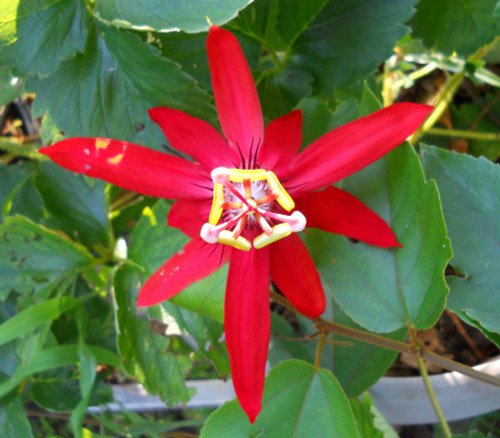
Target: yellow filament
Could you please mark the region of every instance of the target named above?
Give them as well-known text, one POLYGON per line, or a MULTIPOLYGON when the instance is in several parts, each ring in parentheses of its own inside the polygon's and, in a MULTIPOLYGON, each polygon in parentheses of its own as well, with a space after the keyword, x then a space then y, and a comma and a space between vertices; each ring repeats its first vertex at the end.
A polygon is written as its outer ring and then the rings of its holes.
POLYGON ((285 237, 289 236, 292 232, 289 223, 283 223, 273 227, 273 231, 272 234, 268 235, 264 233, 260 235, 254 239, 253 244, 256 249, 260 249, 285 237))
POLYGON ((224 201, 224 188, 223 184, 215 184, 214 187, 213 201, 211 211, 209 217, 209 223, 215 226, 221 217, 223 209, 220 204, 224 201))
POLYGON ((221 243, 226 244, 241 250, 248 251, 251 249, 252 245, 248 240, 241 236, 235 239, 233 232, 226 230, 224 230, 219 233, 219 238, 218 242, 221 243))
POLYGON ((291 211, 295 206, 293 199, 290 196, 283 187, 280 182, 276 176, 272 171, 267 171, 267 180, 272 193, 277 195, 276 201, 287 211, 291 211))

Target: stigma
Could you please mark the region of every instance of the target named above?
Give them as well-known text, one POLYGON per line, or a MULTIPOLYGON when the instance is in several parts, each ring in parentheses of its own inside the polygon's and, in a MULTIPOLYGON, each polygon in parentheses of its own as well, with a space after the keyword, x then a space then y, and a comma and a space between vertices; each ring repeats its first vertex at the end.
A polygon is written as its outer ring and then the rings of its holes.
POLYGON ((259 249, 288 236, 293 232, 302 231, 306 225, 306 219, 301 212, 295 211, 288 215, 295 207, 294 202, 273 172, 262 169, 245 170, 220 167, 213 170, 211 174, 214 185, 212 206, 208 220, 203 226, 200 232, 200 237, 209 243, 222 243, 248 252, 252 247, 259 249), (255 230, 262 231, 252 241, 248 240, 249 235, 255 236, 255 230))

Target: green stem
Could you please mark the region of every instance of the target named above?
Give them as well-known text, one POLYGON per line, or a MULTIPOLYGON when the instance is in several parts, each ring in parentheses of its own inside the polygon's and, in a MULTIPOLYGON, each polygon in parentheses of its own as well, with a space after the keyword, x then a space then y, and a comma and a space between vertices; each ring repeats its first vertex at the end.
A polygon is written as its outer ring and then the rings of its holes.
POLYGON ((411 144, 416 144, 441 117, 447 108, 449 103, 453 98, 455 93, 465 77, 465 72, 462 71, 457 73, 449 78, 437 96, 437 101, 432 112, 416 132, 411 136, 409 140, 411 144))
MULTIPOLYGON (((447 108, 457 90, 465 77, 465 71, 461 71, 448 78, 445 84, 439 93, 438 92, 436 103, 433 110, 426 120, 416 132, 411 136, 409 140, 411 144, 416 144, 434 125, 441 117, 447 108)), ((495 44, 499 41, 500 37, 496 37, 493 42, 480 48, 476 53, 469 58, 472 61, 478 61, 482 59, 495 44)))
POLYGON ((314 366, 314 370, 315 372, 319 371, 319 370, 321 366, 321 357, 323 349, 324 344, 326 339, 327 333, 322 332, 320 335, 317 346, 316 351, 314 366))
POLYGON ((500 140, 500 133, 489 133, 479 132, 464 130, 460 130, 440 128, 431 128, 427 130, 427 134, 442 136, 455 137, 459 137, 464 138, 481 140, 490 141, 500 140))
POLYGON ((121 210, 137 201, 138 199, 142 197, 143 196, 139 194, 134 192, 126 192, 112 202, 110 207, 110 211, 113 212, 117 210, 121 210))
POLYGON ((450 428, 444 415, 440 405, 430 381, 428 373, 423 359, 417 356, 416 359, 419 371, 423 380, 425 387, 436 414, 438 418, 440 424, 445 438, 452 438, 452 434, 450 428))
POLYGON ((38 152, 38 148, 42 145, 30 144, 24 144, 16 142, 10 141, 9 137, 0 137, 0 149, 6 152, 15 156, 21 156, 42 161, 43 160, 48 160, 48 158, 42 154, 38 152))

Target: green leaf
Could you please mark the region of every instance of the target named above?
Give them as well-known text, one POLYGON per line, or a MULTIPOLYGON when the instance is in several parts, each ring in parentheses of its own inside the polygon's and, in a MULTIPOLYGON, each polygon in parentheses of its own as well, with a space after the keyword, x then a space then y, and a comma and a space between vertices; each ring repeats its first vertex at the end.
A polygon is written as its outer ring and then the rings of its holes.
MULTIPOLYGON (((321 360, 321 366, 333 372, 349 398, 356 397, 365 391, 383 376, 396 357, 398 353, 345 337, 336 335, 332 338, 327 338, 341 343, 337 345, 324 345, 321 360)), ((300 359, 314 364, 317 343, 313 341, 299 342, 287 339, 297 339, 298 335, 293 331, 291 326, 281 318, 273 315, 272 324, 272 347, 269 354, 269 360, 273 363, 290 358, 300 359)), ((328 286, 324 285, 329 303, 323 317, 336 323, 360 330, 364 329, 353 322, 328 295, 330 292, 328 286)), ((313 322, 297 314, 300 331, 306 335, 317 332, 313 322)), ((404 328, 396 332, 390 333, 384 337, 403 341, 406 336, 407 330, 404 328)))
POLYGON ((3 64, 9 66, 16 75, 32 74, 37 72, 43 75, 51 74, 63 59, 68 59, 84 49, 87 39, 89 19, 85 2, 81 0, 62 0, 22 1, 17 10, 13 8, 18 1, 8 0, 7 13, 4 19, 0 19, 0 58, 3 64))
POLYGON ((470 431, 468 435, 453 435, 452 438, 494 438, 492 434, 490 433, 488 433, 488 435, 483 434, 485 433, 480 432, 473 430, 475 431, 470 431))
POLYGON ((376 408, 368 393, 364 393, 362 397, 350 399, 351 406, 353 410, 356 421, 356 423, 362 437, 379 438, 398 438, 398 435, 392 427, 376 408))
MULTIPOLYGON (((304 33, 294 41, 287 66, 294 65, 310 68, 314 74, 316 88, 329 95, 334 88, 354 82, 361 77, 375 70, 379 64, 391 55, 396 42, 408 33, 408 28, 402 25, 413 13, 413 6, 417 0, 358 0, 347 2, 328 2, 304 33)), ((298 14, 305 7, 300 4, 310 2, 294 2, 298 14)), ((286 28, 287 22, 277 26, 286 28)))
MULTIPOLYGON (((58 367, 44 372, 33 378, 34 382, 30 392, 30 396, 34 402, 45 409, 58 412, 70 412, 74 410, 81 401, 81 395, 78 377, 75 371, 74 367, 58 367)), ((109 384, 101 383, 95 386, 90 400, 90 405, 98 405, 104 403, 108 403, 113 401, 111 387, 109 384)))
POLYGON ((297 106, 302 112, 303 121, 302 125, 303 137, 303 141, 302 146, 305 147, 311 144, 328 131, 329 124, 332 118, 332 113, 327 104, 326 101, 319 97, 311 97, 301 100, 297 106))
POLYGON ((22 216, 5 218, 5 224, 0 224, 0 238, 2 242, 0 246, 0 299, 4 299, 12 289, 25 294, 32 291, 36 292, 49 285, 59 281, 62 276, 71 275, 76 271, 89 266, 93 260, 92 256, 81 246, 74 243, 57 233, 37 224, 22 216))
POLYGON ((140 31, 159 31, 166 32, 183 30, 187 32, 199 32, 209 29, 209 20, 213 23, 219 25, 223 24, 235 16, 239 10, 245 7, 252 0, 214 0, 210 2, 200 2, 196 0, 186 0, 182 2, 167 2, 160 0, 136 0, 132 1, 124 0, 97 0, 95 14, 98 18, 124 28, 130 28, 140 31))
POLYGON ((412 21, 412 26, 415 36, 423 39, 425 45, 430 48, 434 48, 449 55, 455 52, 465 56, 473 54, 478 48, 492 41, 495 36, 495 26, 497 22, 492 14, 498 0, 421 0, 418 4, 417 11, 412 21))
POLYGON ((27 418, 23 403, 19 396, 18 396, 0 401, 0 435, 3 438, 29 438, 33 437, 31 426, 27 418))
POLYGON ((292 46, 295 41, 302 33, 308 29, 312 22, 325 6, 329 2, 326 0, 316 0, 297 2, 290 2, 286 0, 279 0, 279 10, 278 19, 276 27, 278 32, 288 47, 292 46))
POLYGON ((183 71, 187 73, 197 80, 204 89, 211 90, 211 79, 208 62, 206 47, 207 33, 197 34, 188 34, 181 32, 177 32, 161 33, 157 32, 148 34, 148 41, 158 47, 163 56, 182 66, 183 71))
POLYGON ((224 331, 223 324, 211 317, 204 316, 198 312, 193 311, 182 308, 170 301, 164 301, 159 306, 155 306, 148 308, 149 314, 156 319, 162 322, 167 327, 166 334, 170 334, 170 330, 173 328, 176 334, 182 334, 186 340, 192 338, 193 342, 189 342, 195 351, 193 358, 195 360, 207 360, 215 366, 219 375, 224 376, 229 375, 230 371, 229 357, 227 351, 225 343, 219 341, 224 331))
POLYGON ((302 66, 292 66, 292 67, 279 70, 270 75, 266 75, 264 79, 260 84, 258 88, 264 115, 272 120, 289 113, 298 102, 312 93, 312 86, 313 78, 309 69, 302 66))
POLYGON ((168 325, 174 320, 182 334, 189 335, 193 337, 199 349, 203 350, 211 344, 213 345, 217 344, 223 332, 223 325, 213 319, 179 307, 169 301, 164 301, 158 308, 159 311, 156 316, 158 319, 168 325))
MULTIPOLYGON (((142 217, 132 232, 129 249, 129 258, 139 265, 145 268, 143 279, 146 280, 147 276, 152 274, 167 260, 183 247, 190 239, 179 230, 165 225, 166 219, 171 203, 160 199, 153 209, 145 208, 142 217)), ((209 276, 193 284, 170 300, 180 306, 216 319, 221 322, 223 321, 224 298, 225 286, 227 275, 227 264, 209 276)))
POLYGON ((114 417, 108 418, 103 415, 98 416, 93 415, 94 418, 102 423, 107 428, 116 433, 112 436, 124 436, 129 437, 150 436, 153 438, 159 437, 166 432, 175 429, 187 427, 198 427, 202 425, 203 421, 197 418, 192 420, 186 420, 168 419, 164 420, 155 419, 149 420, 134 412, 126 411, 124 415, 126 422, 114 417))
POLYGON ((39 172, 35 178, 35 184, 41 196, 48 211, 57 219, 60 229, 68 235, 72 235, 86 245, 90 247, 98 243, 107 244, 109 235, 109 227, 105 194, 106 184, 101 181, 84 177, 68 171, 50 162, 40 164, 39 172))
POLYGON ((43 217, 43 204, 33 184, 32 177, 35 171, 35 166, 27 162, 22 162, 7 166, 0 162, 0 220, 3 220, 3 216, 4 212, 11 215, 18 214, 26 216, 35 221, 40 221, 43 217))
POLYGON ((118 346, 120 354, 124 361, 124 369, 132 375, 152 394, 159 394, 163 400, 168 400, 170 404, 180 401, 187 402, 191 395, 184 383, 184 375, 191 366, 191 361, 187 358, 169 352, 170 338, 152 333, 152 328, 147 320, 136 315, 136 308, 135 304, 140 283, 140 279, 136 269, 129 266, 123 266, 115 275, 114 283, 118 330, 118 346))
POLYGON ((51 321, 57 318, 62 314, 74 307, 79 302, 71 297, 61 297, 48 300, 35 305, 27 309, 12 317, 0 325, 0 345, 4 344, 13 339, 24 334, 38 326, 51 321))
MULTIPOLYGON (((44 349, 38 353, 34 359, 27 365, 18 366, 11 379, 0 384, 0 398, 9 393, 25 379, 34 374, 52 369, 57 367, 76 364, 79 360, 78 349, 78 345, 63 345, 44 349)), ((119 357, 114 353, 108 350, 98 347, 90 346, 91 351, 96 357, 98 363, 106 364, 118 368, 121 366, 119 357)))
POLYGON ((155 272, 166 260, 172 256, 188 242, 190 239, 179 230, 166 226, 168 212, 172 204, 172 201, 159 200, 152 209, 147 207, 143 210, 142 217, 134 228, 131 235, 128 253, 129 258, 136 263, 145 268, 148 274, 155 272))
POLYGON ((55 73, 41 81, 31 80, 27 87, 37 93, 33 110, 34 114, 44 115, 43 124, 44 131, 53 138, 58 128, 65 136, 108 137, 137 143, 161 150, 161 145, 167 143, 159 127, 150 120, 147 111, 154 103, 174 107, 200 117, 209 118, 214 114, 213 108, 207 104, 212 100, 207 94, 196 88, 194 79, 190 78, 167 59, 163 58, 150 46, 135 36, 124 33, 120 39, 117 35, 118 30, 107 30, 103 37, 93 28, 85 52, 61 64, 55 73), (157 73, 149 85, 139 78, 146 71, 157 73), (160 82, 164 88, 159 99, 153 96, 160 88, 160 82))
POLYGON ((497 277, 500 270, 500 224, 498 220, 498 211, 500 211, 500 198, 497 190, 500 185, 500 170, 498 166, 482 158, 476 159, 472 157, 429 147, 422 147, 422 159, 427 176, 436 180, 442 199, 444 215, 454 250, 454 256, 451 263, 456 270, 467 278, 453 277, 447 278, 451 291, 447 304, 448 308, 460 315, 465 315, 467 319, 477 321, 487 331, 500 333, 500 322, 498 316, 500 305, 500 288, 497 277))
POLYGON ((100 25, 101 30, 108 49, 117 62, 121 70, 131 82, 138 91, 148 102, 150 106, 168 106, 184 110, 195 116, 206 118, 215 118, 214 108, 211 104, 211 99, 206 92, 202 91, 192 77, 182 71, 177 63, 162 56, 158 50, 151 45, 144 42, 137 36, 129 32, 120 30, 111 26, 100 25))
POLYGON ((312 229, 305 239, 322 277, 331 290, 336 300, 347 314, 360 325, 372 331, 385 333, 412 326, 419 329, 429 328, 435 323, 444 309, 448 288, 444 279, 444 270, 452 254, 442 214, 438 192, 433 181, 425 182, 423 172, 416 154, 410 146, 406 144, 397 148, 367 168, 344 180, 343 188, 355 196, 382 217, 391 227, 403 248, 384 249, 360 243, 354 243, 344 237, 312 229))
POLYGON ((82 438, 82 426, 86 410, 89 404, 97 374, 97 360, 92 351, 86 343, 85 339, 88 319, 83 306, 81 305, 74 310, 74 313, 78 328, 78 357, 79 355, 78 369, 80 376, 79 385, 82 397, 80 401, 72 413, 70 419, 70 423, 74 434, 76 438, 82 438))
MULTIPOLYGON (((487 117, 482 117, 481 113, 482 109, 478 104, 464 103, 458 107, 450 104, 450 109, 452 117, 454 129, 459 129, 468 130, 473 123, 475 132, 496 133, 499 126, 487 117)), ((500 156, 500 140, 489 140, 467 139, 468 151, 471 155, 478 156, 483 156, 495 162, 500 156)), ((500 116, 500 105, 494 95, 490 95, 485 97, 483 105, 487 106, 493 119, 500 116)))
POLYGON ((297 360, 288 360, 273 368, 266 380, 261 412, 254 424, 250 424, 248 419, 236 400, 226 403, 209 417, 201 433, 201 438, 246 438, 252 436, 258 436, 263 438, 300 437, 351 438, 359 437, 349 403, 338 382, 330 372, 322 369, 315 371, 313 365, 297 360))
POLYGON ((24 89, 23 82, 16 78, 15 80, 8 68, 0 67, 0 107, 9 103, 13 101, 23 93, 24 89))

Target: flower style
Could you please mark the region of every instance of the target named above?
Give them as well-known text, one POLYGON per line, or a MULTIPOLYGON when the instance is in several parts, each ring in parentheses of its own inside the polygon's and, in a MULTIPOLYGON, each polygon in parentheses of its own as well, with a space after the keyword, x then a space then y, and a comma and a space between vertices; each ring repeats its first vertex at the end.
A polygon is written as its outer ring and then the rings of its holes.
POLYGON ((209 275, 230 260, 225 299, 225 330, 235 390, 240 403, 252 423, 260 412, 270 331, 269 287, 271 278, 278 288, 300 312, 310 317, 318 317, 325 309, 325 298, 320 279, 312 259, 297 233, 308 226, 343 235, 382 247, 400 246, 390 228, 380 217, 351 195, 330 185, 367 166, 404 141, 423 121, 432 109, 428 106, 408 103, 396 104, 331 131, 299 153, 302 141, 300 109, 269 123, 265 131, 260 104, 251 73, 237 39, 228 31, 212 26, 207 39, 207 50, 216 105, 224 137, 208 123, 171 108, 157 107, 148 111, 152 120, 159 124, 172 147, 192 157, 195 162, 122 141, 100 138, 71 138, 39 150, 61 166, 146 195, 178 200, 168 214, 168 224, 181 230, 193 239, 153 274, 139 291, 138 306, 150 306, 171 298, 192 283, 209 275))

